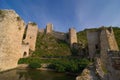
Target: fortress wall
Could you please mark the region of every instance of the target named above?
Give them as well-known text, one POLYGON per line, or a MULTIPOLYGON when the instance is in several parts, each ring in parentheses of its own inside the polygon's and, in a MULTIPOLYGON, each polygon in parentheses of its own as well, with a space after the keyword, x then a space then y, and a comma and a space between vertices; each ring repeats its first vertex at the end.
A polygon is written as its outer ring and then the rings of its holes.
POLYGON ((30 50, 35 51, 36 39, 37 38, 38 26, 34 23, 31 22, 27 24, 26 38, 25 38, 24 42, 29 44, 30 50))
POLYGON ((114 80, 119 80, 120 78, 120 77, 115 75, 120 74, 119 70, 118 73, 115 69, 114 71, 112 63, 110 56, 109 58, 109 53, 107 52, 112 51, 119 51, 116 41, 114 36, 114 32, 113 32, 112 28, 108 28, 110 29, 103 29, 101 33, 100 39, 101 43, 101 54, 100 52, 101 56, 101 60, 102 66, 104 66, 107 70, 109 73, 108 75, 110 79, 111 80, 116 79, 114 80))
POLYGON ((25 27, 24 21, 17 15, 15 11, 11 10, 2 10, 3 16, 1 16, 1 13, 0 15, 0 33, 1 31, 0 36, 0 71, 2 71, 14 68, 17 66, 17 63, 20 57, 21 57, 22 49, 21 51, 22 47, 22 40, 25 27), (2 17, 2 20, 1 18, 2 17))
POLYGON ((53 36, 57 38, 58 39, 62 40, 66 40, 67 38, 67 37, 66 33, 59 32, 53 31, 53 36))
POLYGON ((53 24, 48 23, 46 27, 46 34, 51 33, 52 33, 53 29, 53 24))
POLYGON ((29 57, 29 44, 22 44, 22 57, 21 58, 29 57))
POLYGON ((100 38, 101 46, 101 61, 102 59, 104 64, 105 61, 106 63, 108 62, 103 60, 106 60, 107 60, 108 54, 107 55, 108 51, 112 50, 115 51, 119 51, 116 40, 115 41, 114 33, 112 29, 112 28, 108 29, 103 29, 101 32, 100 38))
POLYGON ((39 29, 40 34, 41 33, 44 33, 46 31, 43 29, 39 29))
POLYGON ((69 31, 69 38, 70 44, 72 47, 73 43, 77 43, 77 37, 76 30, 74 28, 70 28, 69 31))
POLYGON ((101 49, 100 52, 101 62, 103 63, 102 66, 103 64, 105 68, 108 63, 107 64, 108 60, 107 62, 108 58, 107 52, 109 51, 109 48, 110 50, 109 43, 107 37, 106 29, 104 29, 101 31, 100 38, 100 45, 101 49))
POLYGON ((90 58, 94 58, 96 51, 99 47, 99 41, 100 43, 99 36, 99 32, 97 31, 87 31, 87 35, 88 43, 89 54, 90 58))
POLYGON ((117 43, 115 39, 114 33, 112 28, 108 28, 110 29, 106 29, 106 33, 109 45, 110 50, 120 51, 119 50, 117 43))

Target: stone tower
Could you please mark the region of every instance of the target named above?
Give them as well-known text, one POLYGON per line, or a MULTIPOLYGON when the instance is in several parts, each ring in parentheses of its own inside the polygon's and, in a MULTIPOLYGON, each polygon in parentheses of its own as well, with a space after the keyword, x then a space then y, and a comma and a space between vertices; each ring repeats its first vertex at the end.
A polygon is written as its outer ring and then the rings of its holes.
POLYGON ((53 29, 53 24, 48 23, 46 27, 46 34, 51 33, 52 33, 53 29))
POLYGON ((102 29, 100 36, 100 54, 101 60, 104 64, 105 65, 108 63, 107 58, 108 58, 108 54, 106 54, 110 51, 119 51, 117 43, 115 39, 114 33, 112 28, 111 27, 107 29, 106 28, 102 29))
POLYGON ((29 49, 33 51, 35 51, 36 40, 37 36, 38 28, 37 24, 32 22, 29 22, 27 25, 26 36, 24 42, 28 44, 29 44, 29 49))
POLYGON ((22 40, 25 26, 24 22, 18 15, 17 13, 16 15, 16 12, 12 10, 0 10, 0 33, 1 31, 0 36, 0 71, 2 71, 10 69, 17 67, 17 65, 18 61, 22 54, 22 40))
POLYGON ((113 30, 110 26, 110 28, 106 28, 102 27, 101 29, 97 30, 88 30, 87 33, 88 44, 89 54, 90 58, 94 58, 96 52, 97 54, 99 52, 100 53, 102 58, 105 58, 103 57, 107 56, 107 51, 111 50, 116 51, 118 51, 119 50, 117 44, 116 40, 115 39, 113 30))
POLYGON ((71 48, 73 44, 76 43, 77 43, 77 37, 76 30, 74 28, 70 28, 69 31, 69 41, 71 46, 71 48))
POLYGON ((88 44, 89 54, 90 58, 94 58, 95 54, 99 49, 100 43, 99 45, 100 41, 99 36, 99 31, 94 30, 96 31, 88 30, 87 33, 88 44))

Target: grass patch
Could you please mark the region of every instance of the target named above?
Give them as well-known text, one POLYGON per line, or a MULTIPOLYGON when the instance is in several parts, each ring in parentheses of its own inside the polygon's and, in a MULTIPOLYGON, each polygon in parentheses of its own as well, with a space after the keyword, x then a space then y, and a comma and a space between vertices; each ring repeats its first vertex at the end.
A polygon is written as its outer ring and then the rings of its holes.
POLYGON ((69 46, 65 41, 61 40, 58 39, 53 36, 54 35, 48 34, 44 34, 38 33, 36 44, 36 50, 37 51, 33 52, 33 56, 36 57, 36 56, 43 57, 54 57, 63 56, 67 56, 71 55, 71 50, 69 46))
POLYGON ((1 9, 0 12, 0 21, 2 21, 3 17, 4 19, 5 14, 1 9))
POLYGON ((101 63, 101 67, 104 73, 107 74, 108 72, 107 68, 102 64, 101 63))
POLYGON ((30 23, 30 24, 34 26, 38 25, 34 22, 30 23))

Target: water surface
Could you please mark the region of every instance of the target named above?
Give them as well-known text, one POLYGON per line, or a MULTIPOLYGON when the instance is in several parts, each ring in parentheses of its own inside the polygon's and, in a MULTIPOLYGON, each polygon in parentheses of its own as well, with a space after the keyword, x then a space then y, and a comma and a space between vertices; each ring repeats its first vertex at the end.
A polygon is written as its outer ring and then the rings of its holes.
POLYGON ((75 80, 75 76, 66 74, 64 73, 59 73, 52 71, 47 71, 33 70, 22 70, 17 69, 13 70, 5 72, 0 73, 0 80, 75 80))

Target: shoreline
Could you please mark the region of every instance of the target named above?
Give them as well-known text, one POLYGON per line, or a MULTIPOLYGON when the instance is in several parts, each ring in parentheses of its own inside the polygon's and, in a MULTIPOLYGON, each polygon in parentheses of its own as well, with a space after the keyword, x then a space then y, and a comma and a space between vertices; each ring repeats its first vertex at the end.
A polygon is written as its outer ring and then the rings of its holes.
MULTIPOLYGON (((28 64, 19 64, 17 68, 18 69, 32 69, 28 67, 28 64)), ((48 68, 47 69, 47 65, 46 67, 37 68, 36 70, 48 71, 52 71, 57 72, 56 70, 48 68)), ((77 73, 67 72, 58 72, 59 73, 63 73, 75 76, 77 76, 81 73, 77 73)))

